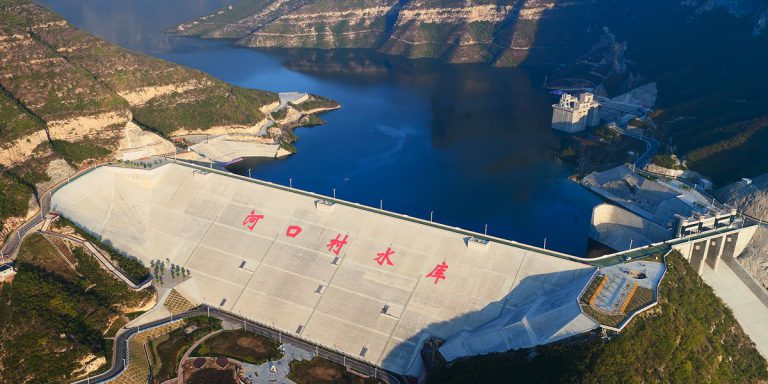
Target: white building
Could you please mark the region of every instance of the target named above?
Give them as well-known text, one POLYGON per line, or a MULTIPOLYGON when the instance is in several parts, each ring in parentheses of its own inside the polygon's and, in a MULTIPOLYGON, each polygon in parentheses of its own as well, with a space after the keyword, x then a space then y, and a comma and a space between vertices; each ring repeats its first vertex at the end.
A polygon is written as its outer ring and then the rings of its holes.
POLYGON ((6 263, 8 264, 4 264, 0 265, 0 282, 4 282, 9 280, 11 278, 16 274, 16 272, 13 267, 13 263, 6 263))
POLYGON ((589 127, 598 126, 600 120, 598 110, 599 104, 594 99, 594 94, 584 92, 577 98, 569 94, 562 94, 559 103, 553 105, 552 128, 558 130, 570 133, 574 133, 582 131, 589 127))

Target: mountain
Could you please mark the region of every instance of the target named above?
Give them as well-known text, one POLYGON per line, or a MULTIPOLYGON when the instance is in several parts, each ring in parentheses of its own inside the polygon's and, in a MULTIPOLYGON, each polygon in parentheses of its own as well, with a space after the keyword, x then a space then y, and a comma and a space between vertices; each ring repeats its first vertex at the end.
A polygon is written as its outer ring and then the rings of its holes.
POLYGON ((763 70, 768 57, 768 0, 655 0, 639 1, 617 0, 318 0, 245 0, 237 4, 172 28, 171 32, 182 35, 234 39, 238 45, 262 48, 369 48, 388 54, 412 58, 434 58, 453 63, 486 63, 496 66, 545 66, 551 68, 550 83, 554 85, 596 88, 609 97, 650 82, 657 82, 659 96, 653 116, 658 128, 656 134, 664 144, 662 150, 675 153, 686 160, 689 166, 723 185, 746 176, 768 172, 768 156, 758 156, 768 144, 768 92, 768 71, 763 70))
POLYGON ((46 187, 74 172, 75 168, 93 159, 118 158, 121 149, 135 149, 136 141, 154 143, 153 152, 157 154, 175 150, 168 138, 193 133, 258 133, 268 121, 268 115, 280 104, 278 95, 271 92, 234 86, 199 71, 126 50, 79 30, 58 15, 28 0, 0 0, 0 170, 0 235, 5 235, 36 205, 29 200, 38 187, 46 187))
POLYGON ((441 58, 453 63, 488 62, 501 66, 514 66, 525 60, 532 52, 543 59, 554 61, 579 48, 587 48, 589 43, 570 39, 580 35, 590 18, 586 0, 559 2, 555 0, 479 0, 457 1, 435 0, 362 0, 346 1, 324 0, 285 0, 279 1, 247 0, 199 19, 177 26, 173 32, 183 35, 193 35, 208 38, 237 38, 237 44, 253 47, 330 48, 374 48, 385 53, 413 58, 441 58), (537 26, 560 23, 558 36, 549 35, 537 26))

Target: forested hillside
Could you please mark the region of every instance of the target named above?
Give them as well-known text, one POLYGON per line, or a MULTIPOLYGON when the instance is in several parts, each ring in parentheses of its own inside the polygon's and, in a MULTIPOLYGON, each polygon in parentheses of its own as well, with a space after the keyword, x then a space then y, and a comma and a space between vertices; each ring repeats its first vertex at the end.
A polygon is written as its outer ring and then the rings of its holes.
POLYGON ((675 253, 667 256, 668 272, 661 285, 659 306, 635 320, 623 331, 607 342, 595 337, 584 340, 459 360, 448 368, 437 369, 430 377, 430 383, 566 383, 593 384, 660 383, 768 383, 768 365, 738 324, 730 311, 679 254, 675 253))

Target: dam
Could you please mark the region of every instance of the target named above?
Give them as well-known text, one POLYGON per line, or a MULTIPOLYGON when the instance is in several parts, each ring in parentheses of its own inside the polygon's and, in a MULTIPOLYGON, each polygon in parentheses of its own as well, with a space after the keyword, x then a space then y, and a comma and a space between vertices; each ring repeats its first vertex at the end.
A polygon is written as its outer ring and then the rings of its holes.
POLYGON ((206 304, 235 314, 397 373, 418 376, 422 369, 421 345, 430 338, 444 339, 440 352, 449 360, 464 356, 504 351, 553 342, 597 328, 599 324, 583 313, 577 299, 598 269, 574 257, 482 235, 284 187, 173 161, 150 169, 101 166, 71 181, 52 195, 52 208, 121 252, 138 258, 147 266, 153 261, 166 261, 185 268, 190 275, 174 289, 195 305, 206 304))
POLYGON ((423 344, 436 345, 444 360, 548 344, 600 328, 620 332, 635 315, 657 305, 659 284, 665 271, 661 258, 673 249, 679 251, 718 293, 735 292, 723 299, 734 308, 737 319, 764 354, 768 346, 761 324, 768 309, 768 299, 756 289, 735 260, 751 238, 757 226, 730 225, 595 258, 586 259, 244 177, 182 162, 154 161, 149 169, 112 165, 96 166, 53 192, 51 208, 122 253, 138 258, 145 264, 166 262, 183 267, 189 273, 172 289, 190 303, 218 309, 394 373, 417 377, 424 369, 423 344), (739 304, 747 299, 752 310, 739 304))

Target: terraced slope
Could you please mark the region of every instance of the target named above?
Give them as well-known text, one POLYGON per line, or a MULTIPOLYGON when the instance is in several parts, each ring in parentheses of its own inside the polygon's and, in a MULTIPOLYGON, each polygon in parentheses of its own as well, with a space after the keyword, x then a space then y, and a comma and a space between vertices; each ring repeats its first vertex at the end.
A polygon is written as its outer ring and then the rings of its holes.
MULTIPOLYGON (((488 62, 503 66, 517 65, 528 57, 532 50, 546 50, 547 60, 572 53, 570 32, 549 36, 539 33, 539 23, 560 22, 564 10, 568 10, 568 22, 562 23, 562 28, 574 31, 586 22, 587 13, 581 8, 573 6, 587 2, 579 0, 567 3, 554 0, 470 0, 459 2, 439 0, 361 0, 347 1, 325 0, 283 0, 279 1, 248 0, 179 26, 172 31, 184 35, 194 35, 209 38, 238 38, 238 44, 255 47, 330 48, 374 48, 386 53, 415 58, 441 58, 455 63, 488 62)), ((588 46, 588 41, 577 45, 582 48, 588 46)))
MULTIPOLYGON (((162 141, 171 136, 205 132, 217 134, 232 133, 257 133, 268 123, 267 114, 280 104, 277 94, 261 90, 236 87, 202 72, 126 50, 75 28, 60 16, 28 0, 0 0, 0 167, 4 186, 0 191, 0 201, 14 201, 0 207, 0 222, 12 217, 20 219, 26 212, 21 212, 16 200, 29 200, 36 184, 56 181, 75 171, 50 172, 53 162, 76 168, 89 161, 115 156, 130 130, 139 127, 162 135, 155 141, 162 141), (23 195, 7 196, 8 191, 18 191, 20 187, 27 190, 23 195)), ((0 227, 0 234, 5 235, 10 227, 0 227)))

